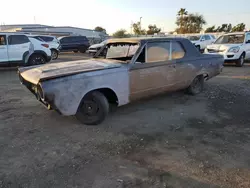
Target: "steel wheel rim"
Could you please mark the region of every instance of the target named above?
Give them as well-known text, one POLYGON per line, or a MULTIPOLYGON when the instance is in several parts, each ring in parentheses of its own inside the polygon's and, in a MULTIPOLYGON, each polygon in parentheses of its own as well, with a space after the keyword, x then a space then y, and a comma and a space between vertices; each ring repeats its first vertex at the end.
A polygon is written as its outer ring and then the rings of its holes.
POLYGON ((244 61, 244 56, 242 54, 240 61, 241 61, 241 65, 243 65, 244 61))
POLYGON ((83 109, 84 115, 85 115, 89 117, 93 117, 97 116, 98 113, 100 108, 98 104, 97 105, 96 101, 92 100, 87 100, 89 101, 85 101, 83 104, 83 109))
POLYGON ((55 59, 57 57, 57 53, 54 51, 52 51, 52 59, 55 59))

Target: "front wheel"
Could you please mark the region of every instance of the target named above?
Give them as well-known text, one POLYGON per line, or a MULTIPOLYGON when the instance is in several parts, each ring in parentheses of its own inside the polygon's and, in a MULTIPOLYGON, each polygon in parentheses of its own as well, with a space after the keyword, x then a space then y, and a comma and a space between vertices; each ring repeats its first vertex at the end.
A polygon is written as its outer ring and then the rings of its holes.
POLYGON ((244 65, 245 57, 244 52, 237 61, 236 64, 237 67, 242 67, 244 65))
POLYGON ((51 56, 52 60, 56 60, 57 59, 59 54, 57 50, 52 49, 51 52, 51 56))
POLYGON ((109 111, 109 104, 107 98, 101 93, 97 91, 95 91, 88 94, 84 97, 79 106, 76 115, 77 119, 84 124, 89 125, 97 125, 103 122, 109 111))
POLYGON ((45 64, 46 62, 46 61, 45 57, 40 54, 35 54, 31 56, 28 62, 28 65, 36 65, 45 64))
POLYGON ((192 95, 194 95, 198 94, 202 92, 204 88, 204 79, 203 75, 201 75, 197 76, 192 82, 191 85, 187 88, 187 92, 192 95))

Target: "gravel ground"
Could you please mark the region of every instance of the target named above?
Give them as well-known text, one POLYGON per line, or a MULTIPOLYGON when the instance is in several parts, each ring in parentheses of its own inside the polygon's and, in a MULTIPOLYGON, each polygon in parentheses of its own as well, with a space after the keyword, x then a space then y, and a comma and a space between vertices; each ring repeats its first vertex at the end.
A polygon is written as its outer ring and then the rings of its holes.
POLYGON ((110 115, 102 125, 95 127, 84 126, 73 117, 64 117, 53 111, 48 111, 40 104, 36 100, 33 95, 20 84, 14 71, 0 72, 0 188, 35 188, 39 187, 68 188, 111 188, 115 187, 122 188, 179 188, 196 187, 211 188, 215 187, 236 188, 250 188, 250 147, 249 143, 250 123, 250 65, 242 68, 234 67, 225 67, 223 74, 207 82, 204 93, 197 96, 189 96, 179 92, 168 94, 139 102, 119 108, 110 114, 110 115))

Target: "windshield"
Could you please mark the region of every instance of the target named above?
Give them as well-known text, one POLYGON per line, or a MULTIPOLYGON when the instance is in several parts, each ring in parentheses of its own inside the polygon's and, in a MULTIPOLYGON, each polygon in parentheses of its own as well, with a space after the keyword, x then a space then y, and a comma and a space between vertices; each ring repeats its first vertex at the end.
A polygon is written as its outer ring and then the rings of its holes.
POLYGON ((187 38, 192 41, 195 41, 200 40, 201 36, 199 35, 195 36, 188 36, 187 38))
POLYGON ((225 35, 218 38, 215 42, 215 44, 239 44, 244 42, 245 35, 244 34, 240 34, 238 35, 225 35))
POLYGON ((139 44, 133 43, 112 43, 114 44, 110 44, 106 45, 102 52, 97 56, 97 58, 99 57, 107 59, 115 59, 124 61, 131 60, 133 56, 139 47, 139 44))
POLYGON ((107 40, 105 40, 100 43, 101 44, 106 44, 107 40))

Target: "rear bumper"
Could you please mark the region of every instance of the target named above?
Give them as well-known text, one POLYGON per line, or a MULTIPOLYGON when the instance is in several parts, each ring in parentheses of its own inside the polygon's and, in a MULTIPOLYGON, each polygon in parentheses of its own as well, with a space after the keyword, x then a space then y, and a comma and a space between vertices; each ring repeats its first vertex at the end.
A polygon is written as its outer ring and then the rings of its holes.
POLYGON ((46 58, 46 62, 50 62, 52 58, 51 56, 47 56, 46 58))

